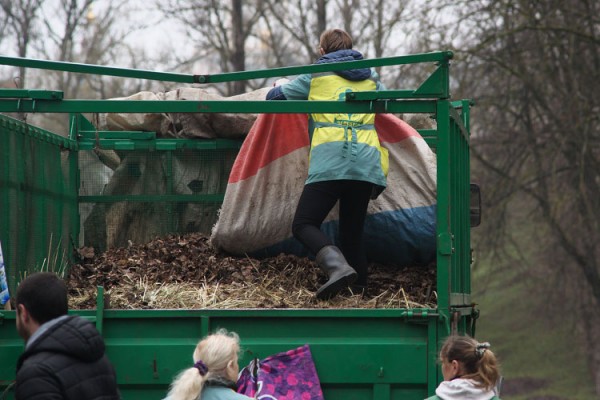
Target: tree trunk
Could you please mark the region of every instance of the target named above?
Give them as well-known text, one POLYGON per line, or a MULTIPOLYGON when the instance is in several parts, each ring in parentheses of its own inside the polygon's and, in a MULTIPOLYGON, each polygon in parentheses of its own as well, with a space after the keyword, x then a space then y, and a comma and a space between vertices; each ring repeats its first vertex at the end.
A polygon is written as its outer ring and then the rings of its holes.
MULTIPOLYGON (((245 38, 243 14, 242 0, 232 0, 232 25, 233 47, 233 51, 231 59, 231 63, 234 71, 245 71, 245 38)), ((240 94, 245 92, 246 85, 246 81, 237 81, 233 84, 231 96, 232 95, 240 94)))

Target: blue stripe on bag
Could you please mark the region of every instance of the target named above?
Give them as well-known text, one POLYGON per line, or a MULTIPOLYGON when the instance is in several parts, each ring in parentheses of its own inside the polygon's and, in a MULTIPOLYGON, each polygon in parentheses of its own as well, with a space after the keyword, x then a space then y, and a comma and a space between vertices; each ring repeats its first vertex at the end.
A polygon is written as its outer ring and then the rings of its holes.
MULTIPOLYGON (((414 266, 427 265, 436 259, 436 229, 435 225, 436 213, 436 205, 429 206, 395 210, 366 215, 364 233, 367 256, 370 262, 403 266, 414 266)), ((306 249, 295 238, 289 238, 276 244, 252 253, 252 256, 259 258, 275 256, 281 253, 292 254, 303 257, 309 255, 306 249)), ((337 236, 338 226, 338 220, 325 222, 320 229, 331 238, 334 243, 339 244, 337 236)))

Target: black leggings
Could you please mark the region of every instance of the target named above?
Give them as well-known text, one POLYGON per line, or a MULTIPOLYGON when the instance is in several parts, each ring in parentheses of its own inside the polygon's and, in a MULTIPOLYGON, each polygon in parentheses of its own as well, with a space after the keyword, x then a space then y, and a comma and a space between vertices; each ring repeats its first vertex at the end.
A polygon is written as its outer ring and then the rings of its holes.
POLYGON ((373 186, 370 182, 347 180, 335 180, 312 183, 305 185, 297 207, 292 226, 293 236, 316 255, 325 246, 333 244, 329 237, 320 230, 320 226, 331 210, 339 199, 339 230, 340 248, 349 264, 358 272, 357 284, 366 284, 367 270, 367 260, 366 253, 362 239, 365 218, 373 186))

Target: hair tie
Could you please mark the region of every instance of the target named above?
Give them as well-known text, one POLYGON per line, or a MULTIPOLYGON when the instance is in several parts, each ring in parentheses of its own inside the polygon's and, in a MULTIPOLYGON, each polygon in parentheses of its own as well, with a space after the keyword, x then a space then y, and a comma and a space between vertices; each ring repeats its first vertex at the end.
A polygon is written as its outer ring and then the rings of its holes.
POLYGON ((490 343, 488 342, 484 342, 482 343, 477 343, 475 350, 475 352, 478 358, 482 358, 482 357, 486 350, 490 348, 490 343))
POLYGON ((201 360, 197 360, 199 361, 195 362, 193 367, 197 369, 198 369, 200 375, 203 376, 208 372, 208 368, 205 363, 201 360))

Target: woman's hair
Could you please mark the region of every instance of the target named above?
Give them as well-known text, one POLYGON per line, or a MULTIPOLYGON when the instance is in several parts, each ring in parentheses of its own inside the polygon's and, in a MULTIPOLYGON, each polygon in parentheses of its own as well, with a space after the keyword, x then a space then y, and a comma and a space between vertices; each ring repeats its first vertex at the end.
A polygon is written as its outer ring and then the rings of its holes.
POLYGON ((239 340, 239 336, 233 332, 228 332, 224 329, 221 329, 203 339, 197 344, 193 354, 193 358, 194 366, 182 371, 175 379, 171 385, 168 395, 169 400, 197 400, 207 379, 219 377, 228 379, 226 372, 231 361, 235 362, 240 349, 239 340))
POLYGON ((323 50, 325 54, 330 53, 335 51, 348 49, 352 49, 353 43, 351 36, 348 33, 341 29, 330 29, 323 32, 320 37, 320 41, 319 45, 323 50))
POLYGON ((490 390, 495 386, 500 377, 499 367, 495 354, 489 349, 490 345, 488 342, 480 343, 474 339, 468 336, 451 336, 446 339, 440 351, 440 359, 450 362, 454 360, 458 361, 462 368, 463 374, 461 378, 472 379, 480 383, 480 387, 490 390))

